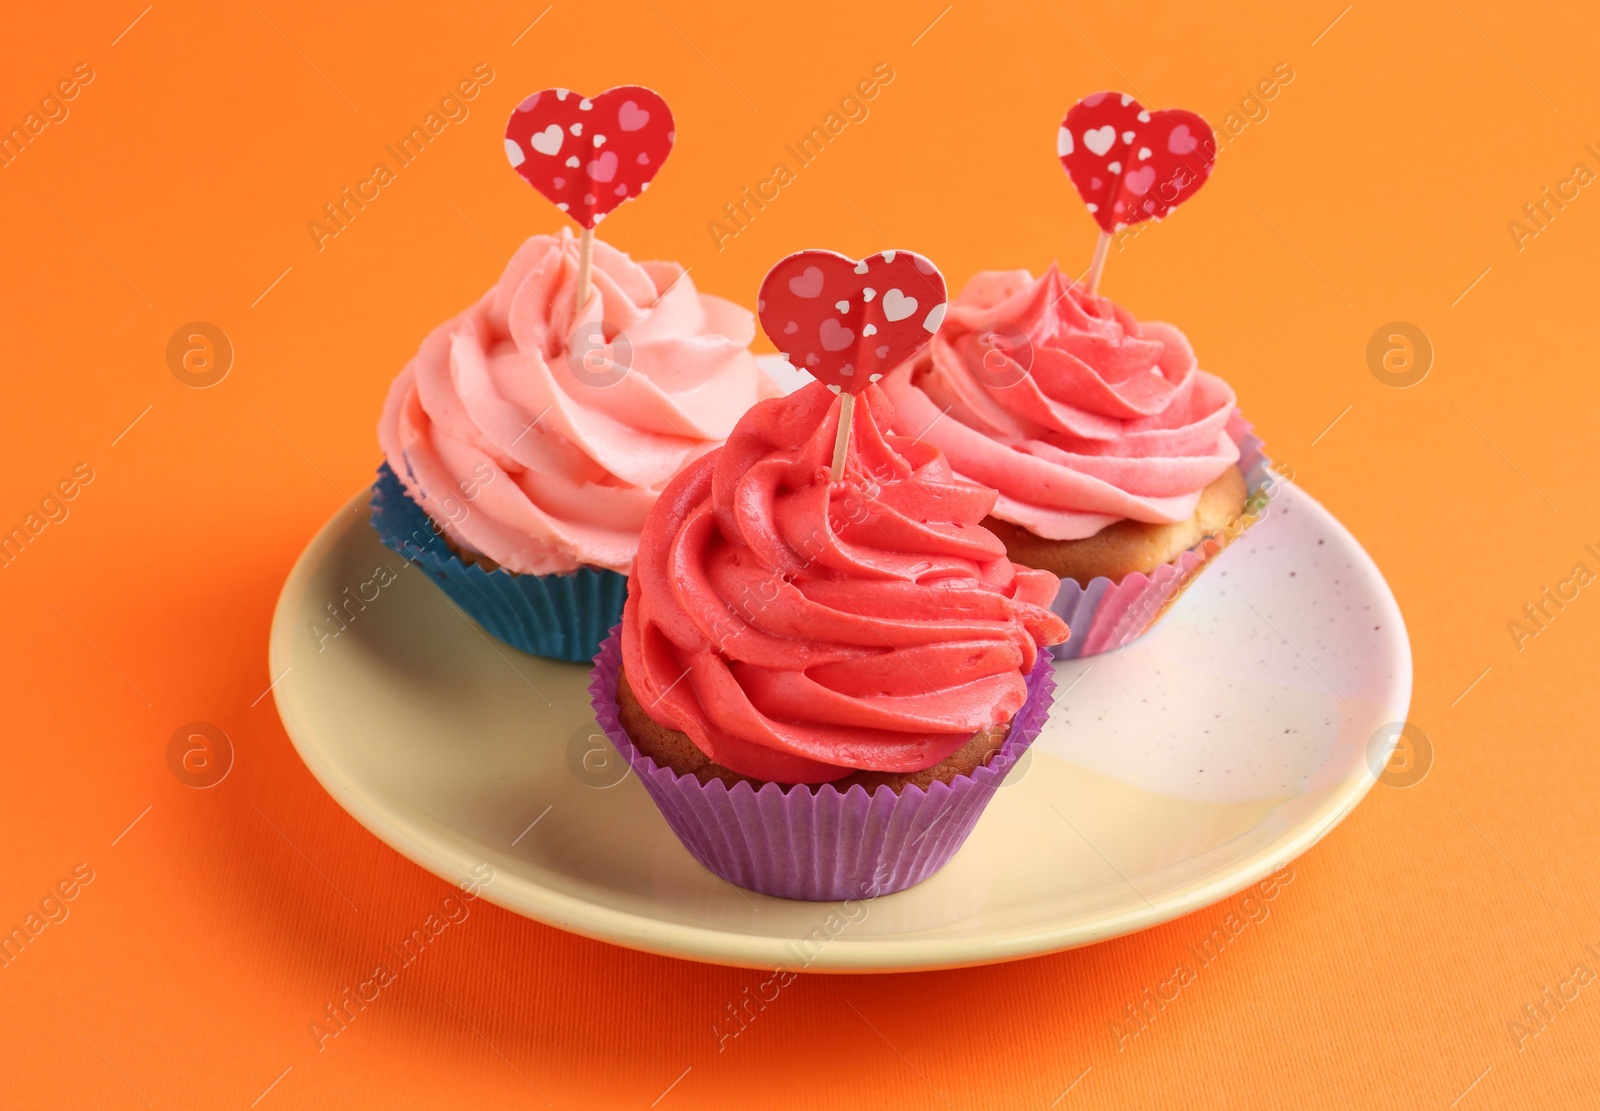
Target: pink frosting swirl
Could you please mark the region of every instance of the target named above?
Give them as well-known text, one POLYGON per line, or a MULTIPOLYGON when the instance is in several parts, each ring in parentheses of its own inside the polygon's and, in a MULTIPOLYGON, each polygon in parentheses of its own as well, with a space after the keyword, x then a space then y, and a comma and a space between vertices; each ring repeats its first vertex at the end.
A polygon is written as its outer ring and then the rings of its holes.
POLYGON ((995 492, 960 480, 933 446, 882 433, 894 416, 880 388, 868 387, 856 407, 845 480, 831 483, 829 468, 841 408, 837 397, 815 382, 790 397, 762 402, 740 421, 723 450, 694 463, 668 487, 647 521, 624 612, 622 643, 625 673, 643 708, 659 723, 686 733, 711 759, 744 775, 784 783, 827 782, 861 770, 910 773, 937 764, 989 725, 1009 720, 1026 698, 1025 678, 1041 645, 1064 642, 1069 630, 1047 607, 1060 585, 1055 575, 1010 563, 1002 543, 979 523, 993 506, 995 492))
POLYGON ((638 550, 639 531, 665 483, 685 465, 719 445, 751 404, 776 392, 748 349, 755 327, 752 313, 725 300, 699 293, 677 263, 636 262, 601 241, 594 244, 591 297, 575 312, 578 241, 565 230, 560 236, 534 235, 522 245, 495 286, 478 303, 434 330, 390 388, 378 434, 389 464, 409 492, 457 545, 521 574, 566 573, 586 565, 628 572, 638 550))
POLYGON ((1026 271, 980 273, 954 301, 928 353, 897 368, 883 383, 896 409, 896 432, 928 439, 945 451, 957 473, 1000 491, 993 515, 1050 540, 1087 538, 1120 519, 1173 524, 1193 515, 1201 491, 1238 460, 1238 449, 1225 431, 1236 397, 1226 382, 1197 368, 1195 355, 1185 336, 1169 324, 1137 321, 1127 310, 1064 280, 1054 266, 1037 280, 1026 271))

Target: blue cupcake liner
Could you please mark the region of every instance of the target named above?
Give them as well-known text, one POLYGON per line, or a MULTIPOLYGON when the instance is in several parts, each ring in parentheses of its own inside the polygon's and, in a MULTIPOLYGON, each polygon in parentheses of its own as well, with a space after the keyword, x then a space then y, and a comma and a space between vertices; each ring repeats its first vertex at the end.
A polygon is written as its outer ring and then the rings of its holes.
POLYGON ((627 594, 627 576, 604 568, 582 567, 574 573, 554 575, 526 575, 499 569, 491 571, 460 558, 437 531, 427 514, 412 500, 386 461, 379 469, 371 500, 371 523, 384 544, 423 570, 470 617, 499 640, 529 654, 581 663, 591 662, 612 627, 619 622, 627 594))

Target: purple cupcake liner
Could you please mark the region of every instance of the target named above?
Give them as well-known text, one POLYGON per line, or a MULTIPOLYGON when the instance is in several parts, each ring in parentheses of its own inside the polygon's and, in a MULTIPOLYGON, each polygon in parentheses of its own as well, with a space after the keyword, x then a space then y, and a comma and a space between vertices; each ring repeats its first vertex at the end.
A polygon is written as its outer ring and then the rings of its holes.
POLYGON ((698 862, 733 884, 765 894, 811 902, 869 898, 910 888, 943 867, 966 840, 1005 775, 1034 741, 1047 718, 1055 686, 1050 653, 1042 651, 1027 681, 1028 694, 997 754, 970 774, 925 789, 911 785, 896 792, 884 785, 871 794, 858 784, 842 792, 831 784, 783 786, 767 782, 758 790, 743 781, 730 788, 718 779, 707 784, 657 764, 633 744, 619 723, 616 697, 621 666, 620 624, 600 647, 589 688, 597 722, 641 781, 674 832, 698 862))
POLYGON ((1259 519, 1275 485, 1280 482, 1251 425, 1236 408, 1225 429, 1240 451, 1238 466, 1243 473, 1249 493, 1244 514, 1228 537, 1210 536, 1148 574, 1133 572, 1117 583, 1106 577, 1096 577, 1085 587, 1071 579, 1064 579, 1051 609, 1067 622, 1072 634, 1067 641, 1050 649, 1057 659, 1074 659, 1100 654, 1124 646, 1144 634, 1208 564, 1251 525, 1259 519))

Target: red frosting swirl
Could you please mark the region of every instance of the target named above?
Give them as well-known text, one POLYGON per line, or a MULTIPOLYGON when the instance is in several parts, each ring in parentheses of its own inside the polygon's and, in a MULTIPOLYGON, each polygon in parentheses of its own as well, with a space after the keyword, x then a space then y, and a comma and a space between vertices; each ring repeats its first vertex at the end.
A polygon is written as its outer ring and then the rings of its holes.
POLYGON ((981 273, 954 299, 928 354, 900 366, 882 384, 896 410, 896 432, 924 437, 943 450, 958 474, 999 491, 994 515, 1050 540, 1082 539, 1121 519, 1173 524, 1193 515, 1201 492, 1238 460, 1238 449, 1225 430, 1236 399, 1226 382, 1197 368, 1195 353, 1181 332, 1169 324, 1137 321, 1127 310, 1064 280, 1054 267, 1037 280, 1026 271, 981 273))
POLYGON ((1009 720, 1026 698, 1025 680, 1040 646, 1065 641, 1069 629, 1047 608, 1060 584, 1055 575, 1010 563, 999 540, 979 524, 994 505, 995 492, 956 478, 941 452, 927 443, 884 434, 894 414, 881 389, 872 385, 857 400, 844 482, 830 482, 829 468, 840 412, 839 398, 817 382, 788 397, 760 402, 741 419, 724 448, 693 463, 668 485, 646 522, 629 588, 622 633, 625 674, 641 704, 657 723, 685 732, 711 759, 744 775, 784 783, 827 783, 858 769, 907 773, 936 765, 985 727, 1009 720))

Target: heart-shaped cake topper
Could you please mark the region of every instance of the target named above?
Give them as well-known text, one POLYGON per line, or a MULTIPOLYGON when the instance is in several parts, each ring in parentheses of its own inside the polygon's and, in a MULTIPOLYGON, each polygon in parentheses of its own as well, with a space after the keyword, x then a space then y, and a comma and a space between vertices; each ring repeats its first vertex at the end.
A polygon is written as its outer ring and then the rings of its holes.
POLYGON ((1121 227, 1150 219, 1160 219, 1204 185, 1215 161, 1216 146, 1211 127, 1197 114, 1181 110, 1149 111, 1125 93, 1100 92, 1080 100, 1066 115, 1058 132, 1057 151, 1063 166, 1101 230, 1108 234, 1121 227))
POLYGON ((550 89, 533 94, 521 102, 508 119, 504 145, 512 167, 537 190, 586 229, 592 229, 613 209, 644 191, 672 149, 675 136, 673 117, 664 100, 649 88, 622 85, 590 99, 565 89, 550 89))
POLYGON ((859 262, 832 251, 808 250, 785 257, 770 270, 759 289, 758 314, 764 331, 794 367, 805 371, 837 392, 857 393, 929 344, 945 316, 947 296, 944 278, 931 261, 910 251, 888 250, 859 262))

